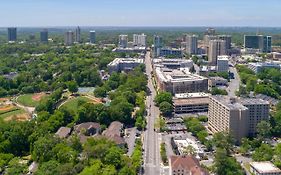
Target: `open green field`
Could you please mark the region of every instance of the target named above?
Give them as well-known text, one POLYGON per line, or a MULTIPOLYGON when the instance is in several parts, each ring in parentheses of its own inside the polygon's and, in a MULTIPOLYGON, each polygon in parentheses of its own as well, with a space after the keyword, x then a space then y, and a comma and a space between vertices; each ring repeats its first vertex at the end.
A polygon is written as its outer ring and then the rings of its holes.
POLYGON ((22 95, 18 97, 17 102, 25 106, 34 107, 36 107, 41 99, 47 96, 44 94, 24 94, 26 95, 22 95))
POLYGON ((16 110, 2 114, 0 115, 0 119, 3 119, 4 120, 10 117, 16 116, 21 114, 25 114, 26 113, 25 110, 21 109, 17 109, 19 110, 16 110))
POLYGON ((63 108, 67 108, 69 110, 73 110, 75 112, 79 111, 78 110, 78 102, 80 101, 89 102, 92 100, 86 97, 76 97, 71 99, 62 106, 63 108))

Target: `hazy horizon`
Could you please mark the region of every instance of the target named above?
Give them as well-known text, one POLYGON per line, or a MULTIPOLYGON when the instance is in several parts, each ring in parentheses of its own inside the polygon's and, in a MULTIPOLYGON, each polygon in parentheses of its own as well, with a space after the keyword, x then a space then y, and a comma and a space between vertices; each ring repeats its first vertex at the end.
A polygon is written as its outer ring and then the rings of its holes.
POLYGON ((1 2, 1 8, 0 15, 6 17, 1 19, 0 27, 16 26, 23 27, 37 27, 81 26, 102 26, 106 27, 110 26, 141 27, 145 26, 158 27, 166 26, 169 27, 198 26, 207 27, 214 27, 218 26, 225 27, 233 27, 237 26, 244 27, 281 27, 281 13, 279 13, 279 9, 281 2, 277 0, 260 1, 252 0, 238 0, 234 1, 214 0, 211 1, 207 0, 194 1, 190 0, 176 0, 172 1, 164 0, 153 0, 155 1, 144 0, 140 2, 135 2, 127 0, 118 1, 114 0, 107 0, 94 2, 90 0, 83 0, 82 2, 77 0, 22 0, 14 0, 1 2))

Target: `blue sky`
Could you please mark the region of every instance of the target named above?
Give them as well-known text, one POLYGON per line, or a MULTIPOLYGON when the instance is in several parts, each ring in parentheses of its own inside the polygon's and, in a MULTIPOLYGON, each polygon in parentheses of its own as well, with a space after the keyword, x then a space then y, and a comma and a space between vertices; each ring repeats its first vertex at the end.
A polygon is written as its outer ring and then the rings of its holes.
POLYGON ((281 4, 281 0, 137 0, 48 0, 0 0, 0 27, 15 26, 74 26, 78 25, 83 26, 258 26, 256 27, 268 26, 281 27, 281 14, 280 10, 281 4))

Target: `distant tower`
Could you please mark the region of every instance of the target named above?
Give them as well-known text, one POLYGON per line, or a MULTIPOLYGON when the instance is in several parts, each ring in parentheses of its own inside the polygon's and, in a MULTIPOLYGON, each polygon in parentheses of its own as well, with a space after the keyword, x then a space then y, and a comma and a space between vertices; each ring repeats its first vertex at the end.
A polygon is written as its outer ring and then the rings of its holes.
POLYGON ((187 53, 192 55, 193 54, 197 54, 198 44, 198 36, 196 35, 186 35, 186 49, 187 53))
POLYGON ((11 28, 8 28, 8 39, 9 43, 11 41, 16 41, 17 39, 17 28, 13 28, 15 27, 11 28))
POLYGON ((126 48, 128 45, 128 35, 119 35, 119 44, 118 44, 120 48, 126 48))
POLYGON ((95 44, 96 42, 96 32, 94 31, 90 31, 90 42, 91 44, 95 44))
POLYGON ((77 43, 81 43, 81 30, 79 26, 78 26, 75 31, 75 42, 77 43))
POLYGON ((161 36, 159 36, 155 35, 154 38, 154 47, 153 54, 154 52, 154 57, 158 57, 160 55, 160 51, 163 46, 163 41, 161 36))
POLYGON ((69 46, 73 44, 74 42, 74 32, 73 31, 69 31, 65 33, 65 45, 69 46))
POLYGON ((209 43, 208 60, 210 64, 210 65, 215 66, 217 65, 217 57, 220 55, 226 55, 226 42, 223 40, 211 40, 209 43))
POLYGON ((40 41, 44 43, 47 43, 48 41, 48 31, 49 30, 45 29, 41 31, 40 34, 40 41))
POLYGON ((216 33, 214 28, 207 28, 205 34, 206 35, 215 35, 215 33, 216 33))
POLYGON ((148 37, 144 34, 138 35, 140 34, 134 34, 133 37, 133 45, 136 46, 142 47, 146 47, 146 37, 148 37))

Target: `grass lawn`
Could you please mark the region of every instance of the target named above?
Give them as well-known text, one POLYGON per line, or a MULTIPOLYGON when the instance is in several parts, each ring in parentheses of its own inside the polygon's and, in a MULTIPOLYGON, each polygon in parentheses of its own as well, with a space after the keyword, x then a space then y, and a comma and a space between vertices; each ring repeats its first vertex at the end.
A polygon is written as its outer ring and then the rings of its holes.
POLYGON ((75 112, 79 111, 78 110, 78 103, 80 100, 86 102, 90 102, 91 100, 89 98, 85 97, 76 97, 71 99, 62 106, 63 108, 67 108, 69 110, 73 110, 75 112))
MULTIPOLYGON (((38 104, 40 100, 34 100, 33 98, 35 94, 27 94, 19 96, 17 100, 18 102, 19 103, 25 106, 34 107, 36 107, 38 104)), ((44 98, 45 95, 44 94, 42 98, 44 98)))
POLYGON ((11 116, 21 114, 26 113, 25 110, 21 109, 19 109, 14 111, 13 111, 2 114, 0 116, 1 119, 4 119, 11 116))

